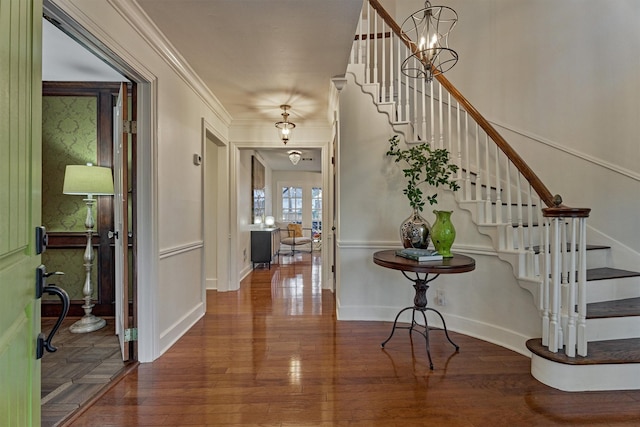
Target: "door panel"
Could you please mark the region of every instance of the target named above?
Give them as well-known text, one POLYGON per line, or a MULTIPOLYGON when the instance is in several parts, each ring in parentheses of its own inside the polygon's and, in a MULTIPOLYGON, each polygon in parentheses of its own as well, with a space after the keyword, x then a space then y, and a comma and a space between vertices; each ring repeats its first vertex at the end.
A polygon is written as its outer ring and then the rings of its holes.
POLYGON ((35 226, 40 224, 41 203, 40 198, 41 176, 41 28, 42 2, 30 0, 0 0, 0 288, 2 293, 0 307, 0 426, 40 425, 40 364, 35 355, 35 342, 40 329, 40 303, 35 298, 35 271, 40 262, 40 256, 35 253, 35 226))
POLYGON ((119 338, 123 360, 129 360, 129 344, 125 340, 125 332, 129 327, 129 323, 128 256, 128 135, 124 133, 123 124, 127 117, 127 88, 126 83, 122 83, 114 110, 114 144, 113 148, 114 164, 114 213, 115 241, 115 252, 116 332, 119 338))

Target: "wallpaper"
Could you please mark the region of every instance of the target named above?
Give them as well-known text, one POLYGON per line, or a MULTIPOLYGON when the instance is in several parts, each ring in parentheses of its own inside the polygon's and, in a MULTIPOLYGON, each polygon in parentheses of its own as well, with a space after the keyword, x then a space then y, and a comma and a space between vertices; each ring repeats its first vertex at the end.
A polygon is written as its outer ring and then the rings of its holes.
MULTIPOLYGON (((42 253, 42 263, 47 266, 47 271, 51 272, 56 271, 62 271, 66 274, 59 276, 50 276, 47 280, 47 284, 56 284, 67 292, 71 300, 80 300, 84 298, 82 290, 85 279, 85 271, 83 258, 84 252, 84 248, 64 249, 57 248, 54 250, 48 250, 42 253)), ((93 300, 97 298, 98 280, 97 267, 99 260, 96 252, 93 253, 96 255, 91 273, 92 295, 93 300)), ((50 299, 59 301, 59 297, 46 295, 43 299, 50 299)))
POLYGON ((43 157, 42 208, 42 222, 48 231, 59 232, 66 231, 81 232, 85 230, 86 206, 81 196, 62 195, 64 175, 66 165, 81 165, 90 162, 95 164, 97 157, 97 97, 45 96, 42 101, 43 115, 43 123, 42 128, 43 140, 42 153, 43 157))
MULTIPOLYGON (((84 232, 87 208, 82 196, 62 195, 65 169, 66 165, 81 165, 89 162, 96 163, 97 155, 97 97, 89 96, 78 97, 72 96, 44 96, 42 100, 43 117, 42 132, 43 136, 42 151, 43 156, 42 173, 42 222, 49 232, 84 232)), ((72 249, 51 248, 43 253, 42 261, 49 271, 63 271, 66 275, 50 277, 49 283, 54 283, 66 290, 72 300, 83 299, 82 290, 85 278, 85 270, 83 264, 84 248, 72 249)), ((92 272, 92 287, 94 298, 97 294, 97 268, 98 258, 97 253, 92 272)), ((56 296, 44 296, 43 298, 58 300, 56 296)), ((94 208, 94 221, 96 212, 94 208)))

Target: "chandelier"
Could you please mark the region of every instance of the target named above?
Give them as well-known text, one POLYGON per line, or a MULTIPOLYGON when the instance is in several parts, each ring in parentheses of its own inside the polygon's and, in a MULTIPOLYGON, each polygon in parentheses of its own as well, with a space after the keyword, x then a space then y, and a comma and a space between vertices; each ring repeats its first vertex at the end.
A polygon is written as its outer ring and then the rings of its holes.
POLYGON ((287 152, 290 160, 293 165, 297 165, 301 158, 302 153, 299 151, 295 150, 291 150, 287 152))
POLYGON ((296 126, 294 123, 288 120, 289 114, 286 110, 292 108, 288 105, 281 105, 280 107, 283 111, 282 116, 283 120, 275 123, 275 126, 278 130, 279 136, 283 143, 286 145, 289 140, 291 132, 296 126))
POLYGON ((458 62, 458 53, 448 47, 448 35, 457 22, 458 16, 454 10, 445 6, 431 6, 430 1, 425 1, 424 8, 412 13, 403 23, 401 29, 402 38, 409 43, 412 54, 404 60, 401 66, 402 73, 411 78, 422 78, 429 82, 436 76, 449 70, 458 62))

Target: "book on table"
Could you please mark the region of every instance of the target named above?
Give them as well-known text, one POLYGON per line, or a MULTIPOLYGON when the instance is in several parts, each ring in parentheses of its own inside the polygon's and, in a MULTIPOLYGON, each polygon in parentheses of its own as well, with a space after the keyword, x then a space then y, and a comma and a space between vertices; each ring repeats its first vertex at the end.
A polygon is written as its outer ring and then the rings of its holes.
POLYGON ((405 258, 417 261, 433 261, 442 260, 443 256, 434 250, 425 249, 409 248, 404 249, 396 250, 396 255, 405 258))

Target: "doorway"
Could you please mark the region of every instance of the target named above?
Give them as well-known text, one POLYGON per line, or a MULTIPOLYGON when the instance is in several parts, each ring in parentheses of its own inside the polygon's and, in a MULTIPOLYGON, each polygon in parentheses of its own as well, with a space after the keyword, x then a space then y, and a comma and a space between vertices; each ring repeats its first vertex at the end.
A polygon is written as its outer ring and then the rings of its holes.
POLYGON ((235 249, 241 273, 240 278, 245 276, 251 271, 250 253, 245 258, 244 249, 250 247, 250 229, 256 218, 251 218, 250 158, 254 155, 266 166, 265 181, 266 214, 275 217, 275 222, 282 223, 282 188, 286 183, 293 184, 300 183, 305 188, 307 213, 303 215, 304 227, 313 230, 310 235, 316 234, 314 245, 315 251, 313 259, 316 264, 320 264, 321 288, 334 291, 331 269, 333 255, 325 249, 332 239, 329 231, 332 225, 331 214, 333 189, 332 184, 330 143, 328 142, 304 143, 297 146, 283 147, 280 142, 250 143, 236 143, 233 147, 231 165, 235 169, 231 171, 233 193, 231 206, 234 210, 231 217, 238 219, 232 224, 236 245, 235 249), (313 189, 319 189, 322 196, 320 215, 313 212, 313 189), (288 156, 288 152, 291 148, 302 152, 302 159, 294 166, 288 156), (240 265, 244 258, 246 263, 240 265))
POLYGON ((228 201, 229 197, 229 152, 228 145, 221 136, 216 134, 213 126, 202 118, 202 150, 204 159, 203 187, 203 213, 202 224, 204 232, 204 239, 203 264, 205 269, 202 300, 206 302, 206 290, 213 289, 220 291, 227 291, 229 287, 229 235, 228 231, 229 217, 228 201))
MULTIPOLYGON (((130 111, 132 120, 137 123, 138 133, 127 137, 130 147, 128 161, 129 180, 124 191, 129 201, 128 218, 131 225, 126 233, 131 239, 124 253, 131 270, 129 277, 131 291, 120 315, 130 320, 130 332, 142 329, 140 345, 134 341, 126 343, 130 356, 124 356, 125 361, 134 362, 142 357, 148 360, 154 359, 150 343, 154 338, 148 334, 150 311, 148 304, 138 308, 137 298, 140 291, 136 286, 136 280, 150 277, 155 269, 155 261, 151 255, 150 231, 155 223, 150 193, 152 162, 150 154, 149 109, 152 95, 151 82, 128 67, 111 52, 105 52, 106 47, 97 44, 96 40, 79 25, 50 2, 45 1, 44 10, 45 20, 43 27, 55 25, 54 29, 68 39, 66 48, 56 47, 56 54, 76 49, 94 60, 93 65, 83 69, 98 73, 97 80, 106 81, 105 75, 114 75, 112 81, 130 80, 129 98, 134 106, 130 111), (136 220, 140 214, 145 215, 146 221, 139 226, 136 220), (140 312, 144 312, 145 322, 137 322, 140 312), (104 61, 109 55, 113 56, 107 65, 104 61), (135 107, 135 100, 140 100, 139 108, 135 107), (122 76, 134 76, 128 79, 122 76)), ((54 404, 66 394, 81 395, 82 399, 77 406, 89 400, 92 394, 101 389, 123 368, 123 358, 114 327, 115 321, 114 300, 117 289, 113 275, 114 260, 113 229, 113 215, 113 204, 109 197, 99 203, 98 236, 100 252, 95 259, 96 272, 108 286, 94 286, 98 291, 94 313, 104 317, 108 325, 103 329, 85 334, 67 334, 70 318, 63 325, 53 343, 61 346, 60 351, 53 353, 64 361, 51 369, 57 370, 52 384, 55 389, 46 389, 43 381, 42 395, 49 394, 42 404, 54 404), (63 349, 64 345, 71 347, 76 355, 89 352, 73 361, 66 359, 63 349), (86 380, 88 374, 93 380, 86 380)), ((97 148, 98 164, 109 167, 113 166, 113 107, 117 92, 105 87, 110 84, 103 84, 104 97, 97 104, 100 111, 97 117, 97 148)), ((56 412, 55 417, 58 421, 67 417, 78 408, 66 404, 69 413, 56 412)), ((56 365, 56 361, 44 354, 42 377, 48 374, 45 366, 49 361, 56 365)), ((55 80, 83 81, 78 76, 66 74, 55 80)), ((67 242, 61 242, 62 248, 73 249, 73 236, 67 236, 67 242)), ((56 422, 43 410, 43 425, 56 422)), ((101 86, 95 83, 83 83, 84 88, 101 86)), ((47 319, 43 319, 43 331, 47 331, 47 319)), ((77 316, 77 306, 68 315, 77 316)), ((44 312, 48 309, 44 303, 43 315, 52 315, 44 312)), ((72 153, 69 163, 76 163, 72 153)), ((43 69, 43 80, 48 80, 46 73, 43 69)), ((78 262, 82 267, 82 252, 78 262)), ((46 63, 45 52, 42 64, 46 63)), ((141 292, 149 292, 144 287, 141 292)), ((79 60, 76 52, 74 59, 79 60)), ((43 49, 48 44, 43 42, 43 49)))

